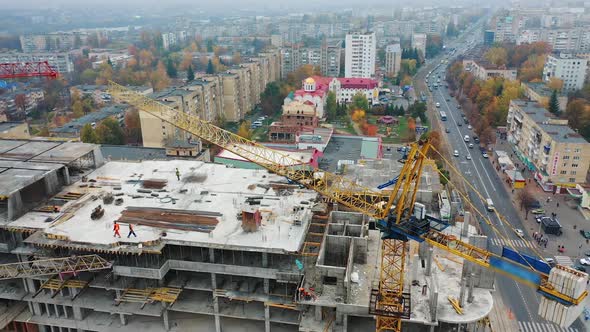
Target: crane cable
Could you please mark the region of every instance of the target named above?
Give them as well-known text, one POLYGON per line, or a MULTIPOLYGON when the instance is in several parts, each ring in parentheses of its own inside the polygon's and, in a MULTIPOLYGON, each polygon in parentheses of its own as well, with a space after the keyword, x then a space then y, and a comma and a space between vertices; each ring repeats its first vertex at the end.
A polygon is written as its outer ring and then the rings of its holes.
MULTIPOLYGON (((435 148, 431 144, 431 148, 445 161, 445 163, 449 166, 478 196, 483 203, 485 199, 481 193, 475 189, 473 185, 466 179, 460 171, 435 148)), ((468 197, 460 190, 458 190, 459 193, 478 215, 491 227, 493 231, 503 239, 508 240, 492 223, 490 219, 482 214, 474 205, 468 197)), ((507 246, 512 249, 526 262, 530 269, 535 270, 534 268, 528 260, 524 259, 519 251, 515 247, 511 245, 509 241, 504 242, 509 244, 507 246)), ((510 229, 516 233, 514 229, 507 221, 503 216, 501 216, 497 210, 494 211, 500 222, 505 223, 510 229)), ((455 188, 457 188, 454 183, 447 178, 441 171, 437 169, 437 172, 455 188)), ((531 246, 529 248, 539 257, 544 261, 545 261, 543 257, 537 249, 531 246)))

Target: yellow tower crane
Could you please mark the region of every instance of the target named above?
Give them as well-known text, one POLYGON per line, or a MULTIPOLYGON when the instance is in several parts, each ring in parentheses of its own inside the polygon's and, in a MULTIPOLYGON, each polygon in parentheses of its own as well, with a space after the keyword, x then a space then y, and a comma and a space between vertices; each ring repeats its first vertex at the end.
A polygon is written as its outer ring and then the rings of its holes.
MULTIPOLYGON (((548 268, 542 261, 533 262, 522 254, 515 258, 501 256, 459 240, 455 237, 442 232, 449 224, 430 216, 420 218, 412 216, 423 167, 427 160, 427 152, 434 149, 428 141, 413 143, 399 175, 389 183, 394 186, 389 195, 364 187, 347 178, 317 169, 301 169, 300 161, 283 152, 273 150, 220 128, 193 115, 178 111, 113 82, 109 82, 109 92, 116 100, 127 103, 161 120, 231 152, 319 193, 345 206, 375 219, 382 233, 381 269, 378 289, 372 291, 369 312, 377 317, 377 331, 401 331, 402 320, 410 317, 410 296, 404 289, 404 270, 408 239, 426 242, 481 266, 494 269, 535 288, 544 296, 565 305, 578 305, 586 298, 587 292, 575 297, 562 292, 549 281, 548 268)), ((589 278, 586 274, 567 267, 557 266, 556 268, 581 278, 589 278)))

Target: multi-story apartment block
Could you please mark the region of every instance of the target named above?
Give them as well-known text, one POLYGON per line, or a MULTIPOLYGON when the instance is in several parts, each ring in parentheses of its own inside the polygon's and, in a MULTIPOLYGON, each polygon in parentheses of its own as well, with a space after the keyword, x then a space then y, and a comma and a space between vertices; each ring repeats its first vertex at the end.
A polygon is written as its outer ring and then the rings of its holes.
POLYGON ((77 93, 80 97, 89 96, 92 98, 95 104, 102 105, 103 103, 107 103, 111 101, 111 97, 107 90, 107 85, 76 85, 69 88, 70 95, 77 93))
POLYGON ((492 21, 492 29, 494 32, 494 42, 515 42, 518 35, 519 29, 519 23, 521 20, 517 17, 512 16, 508 14, 509 15, 504 15, 496 16, 492 21))
POLYGON ((520 32, 516 41, 519 44, 538 42, 545 42, 549 44, 553 51, 590 51, 590 29, 586 27, 575 27, 573 28, 547 29, 527 29, 520 32))
MULTIPOLYGON (((177 128, 145 112, 140 112, 140 119, 143 143, 144 147, 158 147, 191 149, 190 155, 196 156, 201 150, 201 142, 199 139, 192 137, 184 131, 177 128)), ((198 115, 199 99, 198 91, 191 90, 186 88, 170 88, 165 90, 153 93, 148 96, 161 103, 180 111, 194 115, 198 115)))
POLYGON ((471 72, 477 79, 484 80, 495 77, 502 77, 509 80, 517 80, 517 68, 507 68, 504 66, 497 66, 492 64, 485 60, 481 59, 464 59, 463 64, 464 70, 471 72))
POLYGON ((173 46, 177 44, 177 37, 175 33, 171 32, 167 33, 163 33, 162 36, 162 45, 165 50, 167 50, 172 46, 173 46))
POLYGON ((351 33, 346 35, 345 52, 345 77, 350 78, 369 78, 374 77, 375 73, 376 53, 376 39, 374 31, 369 33, 351 33))
POLYGON ((72 60, 68 53, 18 53, 11 52, 7 53, 0 53, 0 63, 27 62, 31 62, 48 61, 48 63, 60 73, 69 73, 74 71, 74 65, 72 60))
POLYGON ((221 77, 223 88, 223 103, 224 107, 223 114, 226 121, 231 122, 237 122, 243 119, 246 113, 240 106, 240 95, 239 76, 234 73, 224 73, 220 75, 221 77))
MULTIPOLYGON (((549 105, 551 96, 552 96, 553 92, 545 83, 541 82, 522 82, 521 85, 523 89, 525 96, 529 98, 530 100, 535 101, 543 105, 549 105)), ((565 112, 567 105, 568 99, 567 95, 562 92, 558 93, 558 100, 559 108, 561 112, 565 112)))
POLYGON ((28 35, 24 35, 20 36, 21 49, 25 53, 34 53, 52 51, 67 51, 80 46, 87 38, 86 34, 76 33, 48 33, 50 34, 28 35))
POLYGON ((581 89, 586 78, 586 74, 588 63, 588 59, 563 52, 558 54, 551 54, 547 56, 543 72, 543 80, 548 81, 552 78, 557 78, 563 81, 563 91, 572 91, 581 89))
POLYGON ((422 53, 422 56, 425 56, 426 52, 427 36, 425 33, 415 33, 413 34, 412 35, 411 44, 412 48, 416 49, 422 53))
POLYGON ((566 120, 554 118, 546 109, 536 103, 524 100, 511 100, 507 119, 508 139, 515 147, 518 155, 529 168, 535 172, 535 178, 546 191, 553 191, 562 187, 572 187, 578 184, 586 182, 586 176, 590 163, 590 145, 584 138, 569 127, 566 120))
MULTIPOLYGON (((26 116, 26 112, 34 109, 40 103, 44 100, 44 90, 39 88, 27 88, 25 89, 19 89, 0 95, 0 112, 12 120, 24 120, 26 116), (18 96, 24 97, 24 104, 20 104, 20 100, 17 103, 17 99, 22 98, 18 96)), ((2 122, 1 117, 0 122, 2 122)))
POLYGON ((319 46, 315 47, 304 47, 300 44, 293 44, 287 47, 283 47, 281 50, 282 70, 282 77, 286 77, 287 74, 298 69, 300 66, 308 64, 319 67, 323 76, 338 76, 340 72, 340 65, 342 42, 340 41, 335 41, 331 42, 325 41, 319 46))
POLYGON ((386 46, 385 70, 387 75, 391 77, 397 77, 400 69, 401 63, 401 48, 400 44, 394 44, 386 46))

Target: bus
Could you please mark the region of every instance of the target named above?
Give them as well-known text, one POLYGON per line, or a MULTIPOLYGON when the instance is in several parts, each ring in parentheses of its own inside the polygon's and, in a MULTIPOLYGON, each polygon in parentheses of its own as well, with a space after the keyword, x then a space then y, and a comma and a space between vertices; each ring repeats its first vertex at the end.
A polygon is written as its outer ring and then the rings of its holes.
POLYGON ((447 116, 445 112, 443 111, 438 112, 440 113, 440 116, 442 121, 446 121, 447 120, 447 116))

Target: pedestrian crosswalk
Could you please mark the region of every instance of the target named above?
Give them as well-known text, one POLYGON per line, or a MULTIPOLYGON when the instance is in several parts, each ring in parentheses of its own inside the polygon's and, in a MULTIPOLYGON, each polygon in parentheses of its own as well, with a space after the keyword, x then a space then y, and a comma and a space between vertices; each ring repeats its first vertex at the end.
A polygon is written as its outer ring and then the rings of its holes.
POLYGON ((491 238, 490 241, 492 245, 499 246, 504 246, 517 248, 518 247, 530 247, 532 246, 532 242, 527 240, 519 239, 507 239, 495 238, 491 238))
POLYGON ((578 332, 578 329, 570 327, 571 328, 563 328, 553 324, 549 323, 543 323, 533 322, 525 321, 527 322, 518 321, 519 328, 519 332, 578 332))

